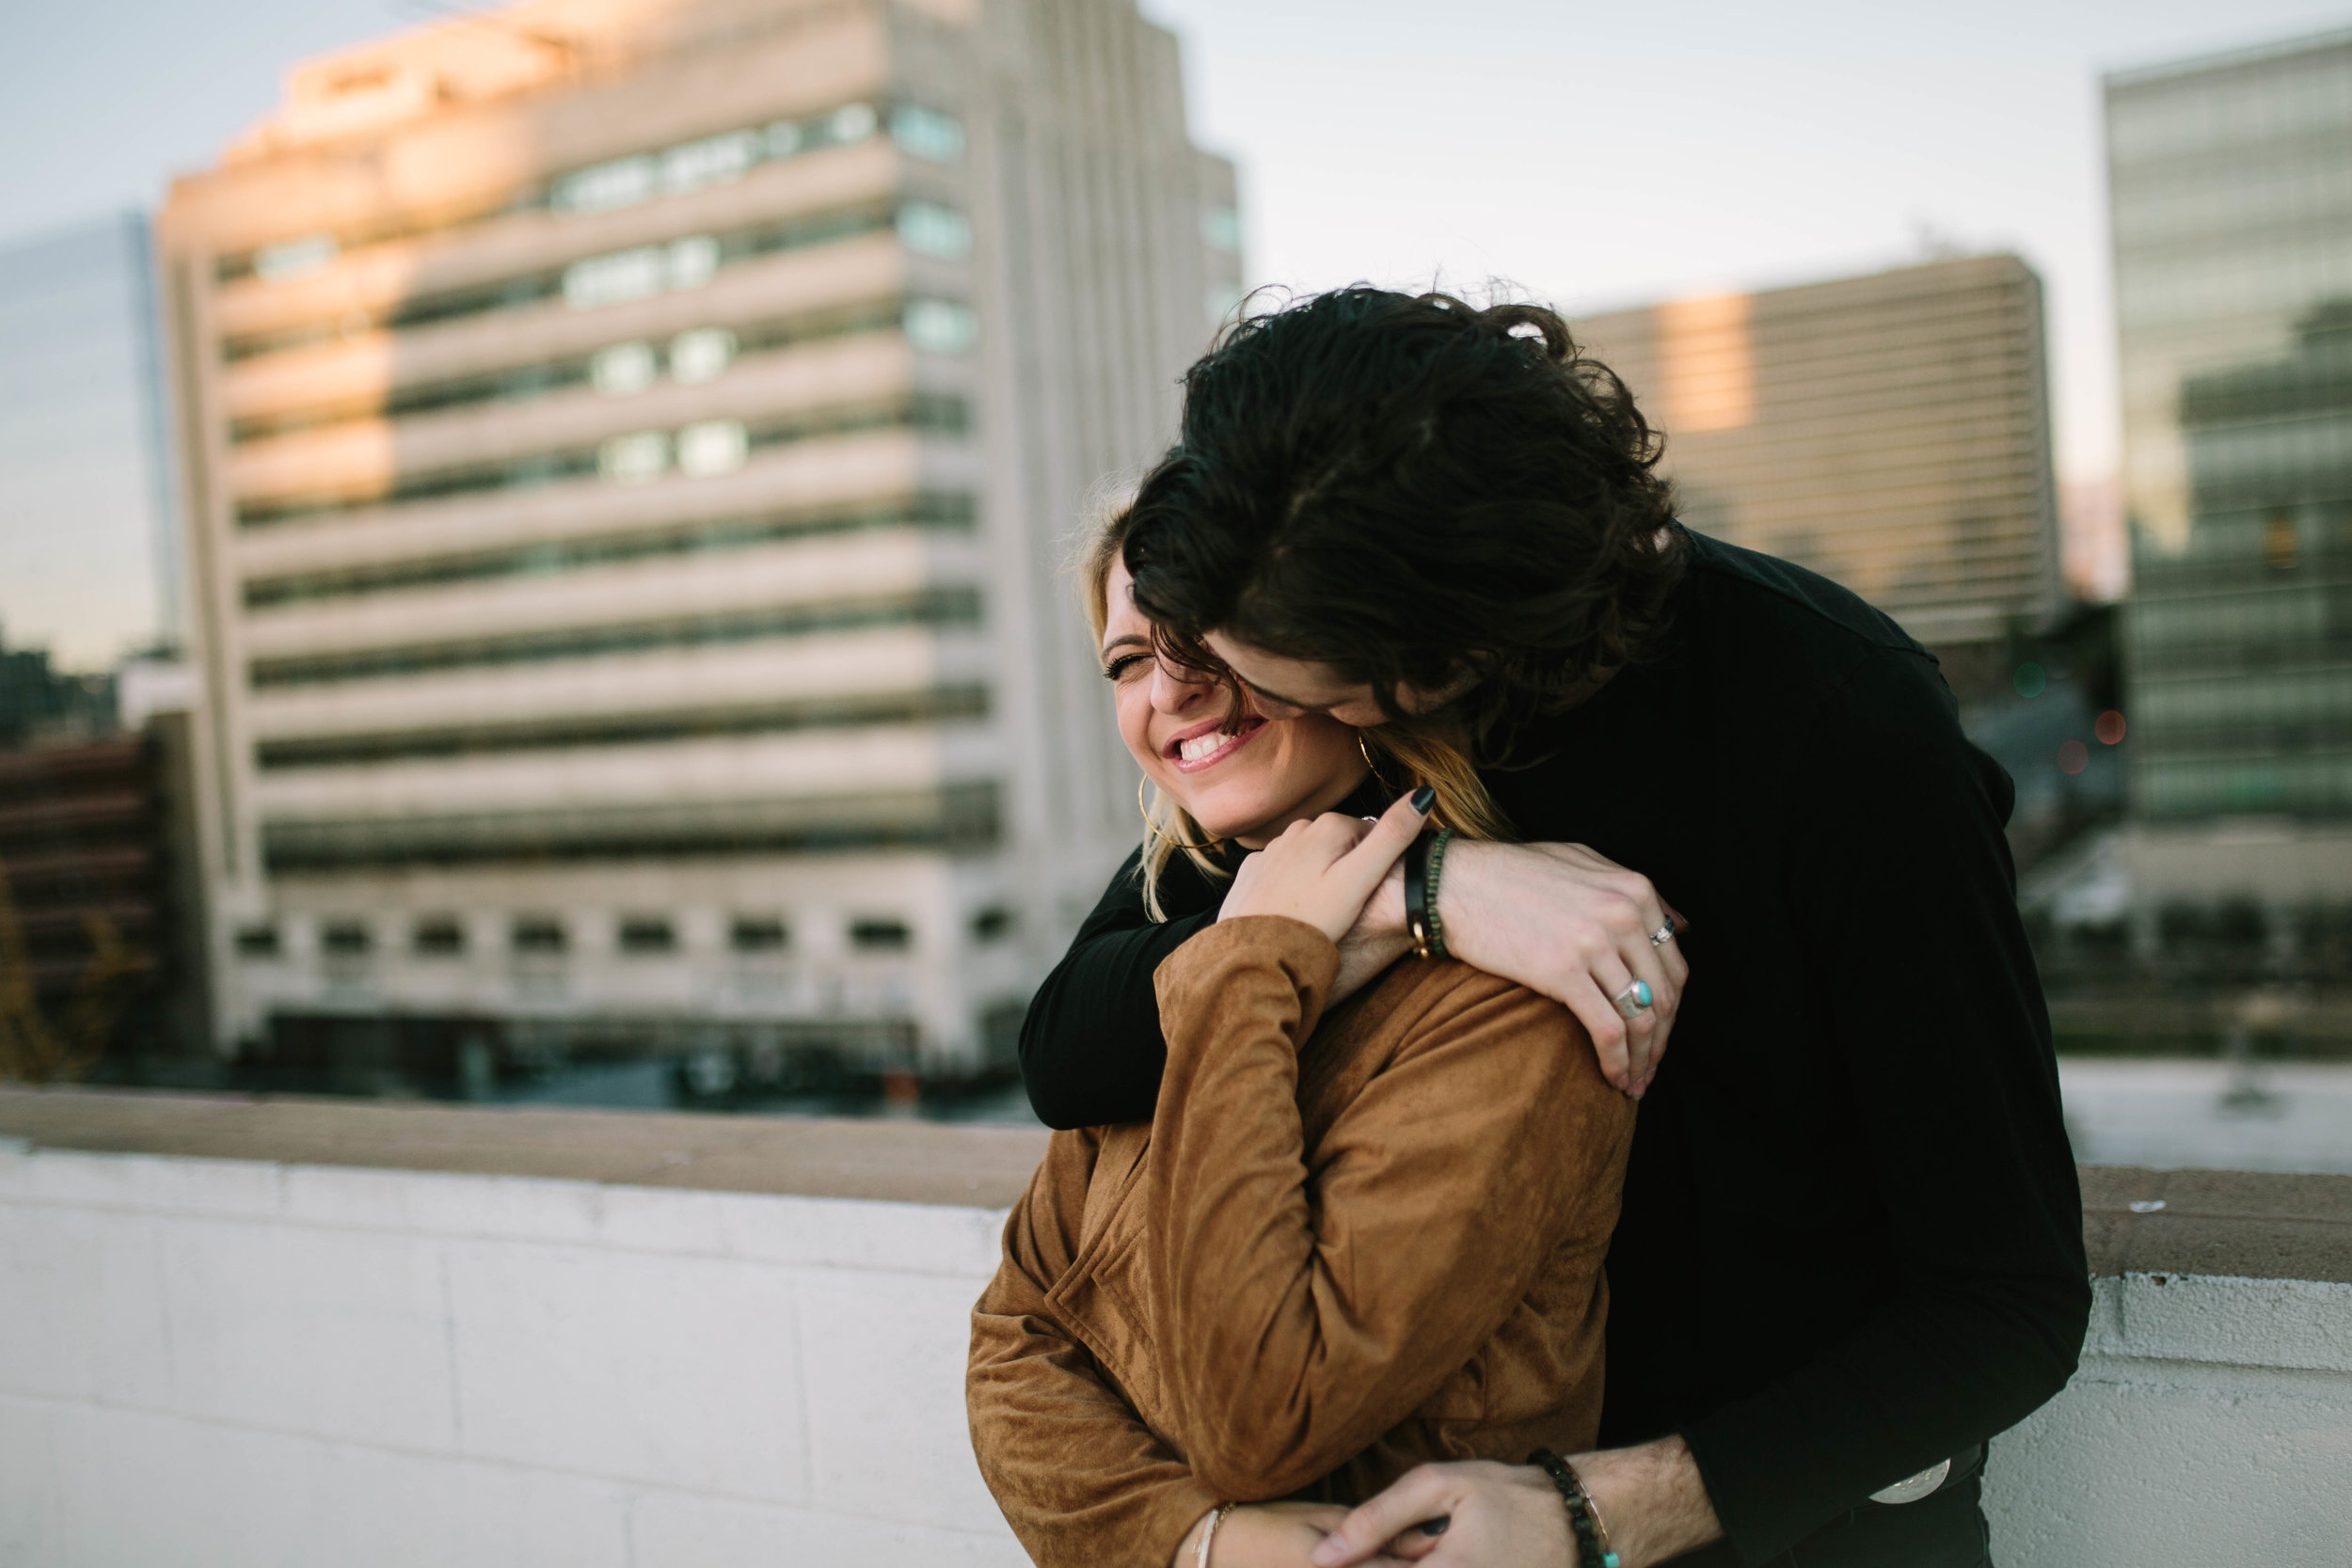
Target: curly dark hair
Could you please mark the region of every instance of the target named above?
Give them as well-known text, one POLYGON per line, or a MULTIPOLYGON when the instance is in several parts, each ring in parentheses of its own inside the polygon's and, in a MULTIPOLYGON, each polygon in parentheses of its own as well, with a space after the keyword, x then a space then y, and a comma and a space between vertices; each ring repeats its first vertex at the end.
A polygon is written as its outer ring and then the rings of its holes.
POLYGON ((1359 285, 1321 294, 1241 324, 1187 372, 1181 440, 1141 482, 1123 546, 1137 602, 1182 660, 1210 669, 1200 640, 1211 630, 1279 656, 1328 663, 1348 679, 1368 683, 1391 719, 1404 717, 1397 688, 1442 690, 1477 677, 1449 714, 1469 722, 1482 755, 1501 752, 1524 721, 1575 702, 1607 673, 1655 653, 1687 552, 1669 482, 1657 470, 1663 446, 1615 373, 1581 351, 1559 314, 1533 304, 1475 307, 1443 293, 1410 295, 1359 285))

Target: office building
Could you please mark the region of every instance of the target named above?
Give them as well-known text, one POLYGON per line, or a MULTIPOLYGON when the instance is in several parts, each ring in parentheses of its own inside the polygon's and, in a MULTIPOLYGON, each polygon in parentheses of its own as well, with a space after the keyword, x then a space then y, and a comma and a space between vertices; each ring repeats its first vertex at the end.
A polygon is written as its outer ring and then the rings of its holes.
MULTIPOLYGON (((2154 828, 2255 816, 2285 821, 2352 817, 2352 31, 2110 75, 2105 86, 2134 585, 2125 609, 2135 811, 2149 826, 2144 849, 2167 841, 2154 828)), ((2352 874, 2352 856, 2343 847, 2290 858, 2352 874)), ((2201 854, 2183 837, 2180 851, 2225 878, 2233 857, 2201 854)))
POLYGON ((1702 531, 1812 567, 1878 604, 1943 658, 1955 685, 1966 689, 2007 681, 2005 645, 2047 625, 2062 604, 2045 380, 2042 299, 2038 277, 2013 255, 1956 258, 1813 285, 1677 300, 1578 321, 1578 336, 1625 378, 1667 440, 1666 465, 1681 492, 1683 518, 1702 531))
POLYGON ((0 632, 14 648, 45 650, 54 670, 68 675, 103 675, 125 657, 172 641, 177 621, 176 538, 151 236, 143 214, 124 214, 0 247, 0 539, 8 567, 0 576, 0 632))
POLYGON ((1172 438, 1178 378, 1241 282, 1232 169, 1187 140, 1175 41, 1120 0, 540 0, 430 26, 296 68, 280 108, 208 171, 179 181, 158 225, 182 408, 206 746, 203 833, 215 887, 220 1036, 283 1052, 412 1053, 485 1083, 520 1064, 606 1049, 679 1053, 708 1090, 807 1049, 950 1073, 1007 1060, 1022 1004, 1139 829, 1107 699, 1058 566, 1097 487, 1172 438))

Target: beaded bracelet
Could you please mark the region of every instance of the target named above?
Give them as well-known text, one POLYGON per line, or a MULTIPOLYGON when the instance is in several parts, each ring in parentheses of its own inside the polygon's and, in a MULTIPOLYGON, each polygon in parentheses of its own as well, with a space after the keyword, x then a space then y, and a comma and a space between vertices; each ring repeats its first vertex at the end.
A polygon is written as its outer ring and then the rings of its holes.
POLYGON ((1448 957, 1439 910, 1439 888, 1442 866, 1447 847, 1454 832, 1446 827, 1435 834, 1429 848, 1425 876, 1424 911, 1431 957, 1441 959, 1448 957))
POLYGON ((1611 1548, 1590 1497, 1572 1466, 1549 1449, 1537 1449, 1530 1457, 1528 1463, 1543 1468, 1563 1498, 1575 1540, 1579 1568, 1619 1568, 1620 1557, 1611 1548))

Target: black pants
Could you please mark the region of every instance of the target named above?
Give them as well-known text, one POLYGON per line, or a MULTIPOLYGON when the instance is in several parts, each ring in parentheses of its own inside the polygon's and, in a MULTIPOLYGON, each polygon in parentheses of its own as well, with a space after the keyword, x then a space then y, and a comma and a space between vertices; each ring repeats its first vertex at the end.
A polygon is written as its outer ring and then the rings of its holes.
POLYGON ((1980 1476, 1971 1475, 1914 1504, 1860 1508, 1827 1525, 1767 1564, 1765 1568, 1991 1568, 1988 1527, 1979 1506, 1980 1476))

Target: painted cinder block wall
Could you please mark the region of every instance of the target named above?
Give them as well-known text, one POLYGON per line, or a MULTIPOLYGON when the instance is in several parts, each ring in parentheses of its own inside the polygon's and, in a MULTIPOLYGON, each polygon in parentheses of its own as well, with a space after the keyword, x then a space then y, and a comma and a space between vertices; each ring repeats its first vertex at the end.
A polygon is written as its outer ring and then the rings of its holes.
MULTIPOLYGON (((14 1568, 741 1568, 753 1564, 1017 1566, 1025 1560, 997 1514, 970 1455, 960 1394, 968 1307, 994 1264, 1003 1210, 1036 1143, 1019 1132, 730 1123, 722 1118, 295 1108, 340 1120, 295 1136, 257 1117, 236 1141, 117 1126, 124 1104, 152 1118, 155 1100, 81 1095, 79 1141, 115 1147, 300 1145, 300 1162, 0 1144, 0 1562, 14 1568), (643 1173, 627 1180, 338 1165, 328 1160, 528 1165, 532 1147, 560 1149, 559 1167, 643 1173), (822 1131, 827 1177, 728 1139, 812 1140, 822 1131), (777 1171, 836 1196, 730 1191, 777 1171), (986 1169, 919 1158, 934 1132, 986 1169), (456 1141, 449 1124, 539 1139, 456 1141), (888 1145, 865 1168, 842 1163, 863 1141, 888 1145), (924 1201, 837 1196, 859 1185, 924 1201)), ((2114 1568, 2222 1560, 2334 1566, 2352 1552, 2352 1282, 2135 1269, 2103 1278, 2083 1370, 2066 1394, 1994 1447, 1988 1501, 2003 1568, 2114 1568)), ((2170 1248, 2202 1247, 2232 1267, 2265 1271, 2352 1236, 2352 1179, 2328 1179, 2300 1217, 2193 1219, 2176 1196, 2170 1248), (2243 1243, 2285 1234, 2285 1254, 2243 1243)), ((0 1094, 0 1135, 15 1104, 54 1112, 60 1097, 0 1094)), ((2111 1235, 2093 1257, 2132 1252, 2111 1235)))

